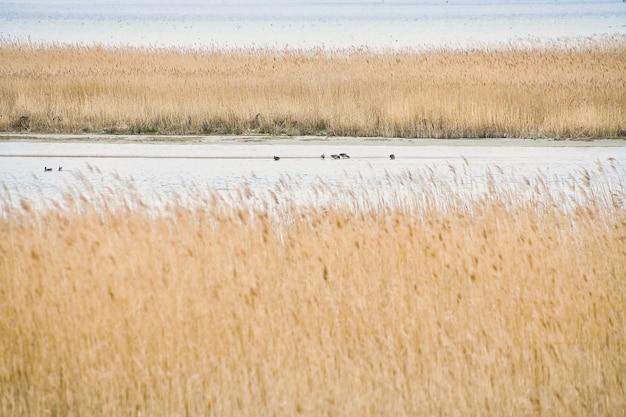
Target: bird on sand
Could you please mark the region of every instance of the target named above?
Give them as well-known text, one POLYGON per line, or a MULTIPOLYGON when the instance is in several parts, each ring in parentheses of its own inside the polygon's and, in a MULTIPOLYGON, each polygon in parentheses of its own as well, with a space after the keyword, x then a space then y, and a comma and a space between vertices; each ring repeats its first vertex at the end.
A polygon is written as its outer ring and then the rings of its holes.
POLYGON ((391 160, 394 160, 396 158, 395 154, 390 154, 389 156, 391 160))
POLYGON ((44 167, 44 172, 48 172, 52 171, 52 168, 44 167))
POLYGON ((275 156, 272 158, 276 161, 280 160, 280 157, 276 156, 275 156))

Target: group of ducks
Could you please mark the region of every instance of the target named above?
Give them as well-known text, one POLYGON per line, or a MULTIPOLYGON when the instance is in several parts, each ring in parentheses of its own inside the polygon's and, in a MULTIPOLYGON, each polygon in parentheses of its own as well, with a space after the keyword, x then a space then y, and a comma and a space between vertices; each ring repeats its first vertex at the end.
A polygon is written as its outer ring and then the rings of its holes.
MULTIPOLYGON (((332 154, 331 153, 330 158, 335 159, 350 159, 349 155, 345 153, 341 153, 339 154, 332 154)), ((390 154, 389 157, 392 160, 396 159, 395 154, 390 154)), ((276 161, 280 160, 280 156, 275 156, 272 158, 276 161)), ((326 155, 325 154, 321 154, 321 159, 325 159, 326 155)))
MULTIPOLYGON (((348 159, 351 157, 345 153, 341 153, 339 154, 333 154, 329 156, 333 159, 348 159)), ((321 158, 324 159, 326 158, 325 154, 323 154, 322 153, 321 158)))
MULTIPOLYGON (((341 153, 339 154, 332 154, 331 153, 330 158, 335 159, 350 159, 349 155, 345 153, 341 153)), ((44 168, 44 172, 49 172, 53 171, 53 168, 45 166, 44 168)), ((390 154, 389 157, 392 161, 396 158, 394 154, 390 154)), ((280 160, 280 156, 275 156, 272 158, 276 161, 280 160)), ((325 159, 327 155, 323 154, 322 153, 321 158, 321 159, 325 159)), ((60 166, 59 165, 58 170, 58 171, 62 171, 64 169, 60 166)))

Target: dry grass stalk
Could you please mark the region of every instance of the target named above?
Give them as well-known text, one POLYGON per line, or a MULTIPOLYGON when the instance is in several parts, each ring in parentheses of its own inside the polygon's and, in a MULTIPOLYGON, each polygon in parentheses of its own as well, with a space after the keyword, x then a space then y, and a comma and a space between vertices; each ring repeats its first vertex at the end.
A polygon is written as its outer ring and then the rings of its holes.
POLYGON ((191 51, 24 45, 4 42, 0 47, 0 130, 42 132, 92 132, 170 134, 239 134, 248 133, 305 135, 312 134, 399 137, 626 137, 626 81, 623 75, 626 45, 620 37, 564 47, 538 46, 530 49, 515 47, 499 50, 400 52, 379 53, 364 51, 286 51, 260 50, 224 51, 191 51))
POLYGON ((25 200, 21 208, 4 207, 0 233, 0 414, 16 416, 73 415, 107 416, 238 415, 496 415, 613 416, 626 408, 626 326, 626 209, 598 197, 602 190, 589 190, 590 199, 566 212, 553 205, 514 204, 515 195, 501 200, 497 194, 467 203, 448 199, 448 210, 440 211, 427 204, 399 209, 384 204, 354 211, 333 207, 287 207, 271 216, 271 200, 265 208, 250 208, 243 191, 241 201, 229 206, 222 198, 200 195, 194 208, 174 203, 161 214, 150 213, 141 202, 117 204, 96 194, 81 198, 70 196, 56 208, 35 211, 25 200))

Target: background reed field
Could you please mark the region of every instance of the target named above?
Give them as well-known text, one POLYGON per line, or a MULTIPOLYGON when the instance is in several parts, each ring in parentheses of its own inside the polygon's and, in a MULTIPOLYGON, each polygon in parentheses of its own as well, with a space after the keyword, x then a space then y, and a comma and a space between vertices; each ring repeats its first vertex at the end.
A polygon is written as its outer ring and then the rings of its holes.
POLYGON ((624 72, 626 40, 617 37, 559 45, 515 46, 491 50, 446 50, 387 52, 360 50, 336 51, 216 50, 192 51, 71 46, 42 46, 4 41, 0 45, 0 130, 63 133, 95 132, 142 134, 268 134, 456 138, 509 137, 626 137, 626 78, 624 72))
MULTIPOLYGON (((197 203, 188 206, 176 197, 156 211, 135 195, 131 184, 112 187, 113 197, 95 189, 67 194, 64 200, 43 208, 18 195, 4 200, 0 218, 0 414, 8 416, 197 416, 251 415, 406 416, 454 415, 473 416, 617 416, 626 410, 626 214, 623 186, 612 189, 590 185, 588 173, 571 184, 584 197, 573 204, 567 195, 547 196, 544 179, 527 182, 524 199, 495 183, 482 195, 468 201, 436 178, 405 176, 389 179, 397 185, 418 181, 423 192, 403 205, 373 199, 356 210, 341 204, 298 206, 280 202, 285 190, 276 189, 263 204, 245 188, 232 201, 201 190, 190 190, 197 203)), ((352 197, 338 190, 337 199, 349 202, 352 197)))

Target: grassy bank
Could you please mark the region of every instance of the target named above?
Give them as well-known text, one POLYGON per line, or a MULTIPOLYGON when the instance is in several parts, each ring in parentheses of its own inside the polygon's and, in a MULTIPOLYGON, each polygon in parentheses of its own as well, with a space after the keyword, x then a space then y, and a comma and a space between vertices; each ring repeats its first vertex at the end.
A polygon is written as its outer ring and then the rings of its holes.
POLYGON ((376 53, 365 51, 170 51, 89 47, 42 46, 6 43, 0 44, 0 131, 189 134, 272 134, 450 138, 457 137, 626 137, 626 80, 624 73, 626 42, 620 38, 577 43, 569 46, 460 51, 442 50, 419 52, 376 53))
POLYGON ((587 198, 576 205, 546 196, 540 181, 527 187, 525 199, 493 189, 484 197, 469 201, 442 194, 444 183, 408 177, 390 178, 391 184, 419 181, 423 192, 402 209, 382 202, 349 210, 337 205, 313 208, 282 206, 279 189, 265 206, 251 205, 255 198, 245 189, 233 204, 199 190, 192 208, 175 202, 156 214, 144 206, 129 188, 115 187, 117 199, 92 191, 83 197, 71 196, 43 211, 16 197, 3 207, 0 223, 0 415, 20 416, 329 415, 341 416, 418 415, 509 416, 616 416, 626 408, 626 280, 626 217, 623 190, 591 189, 586 177, 571 184, 587 198))

